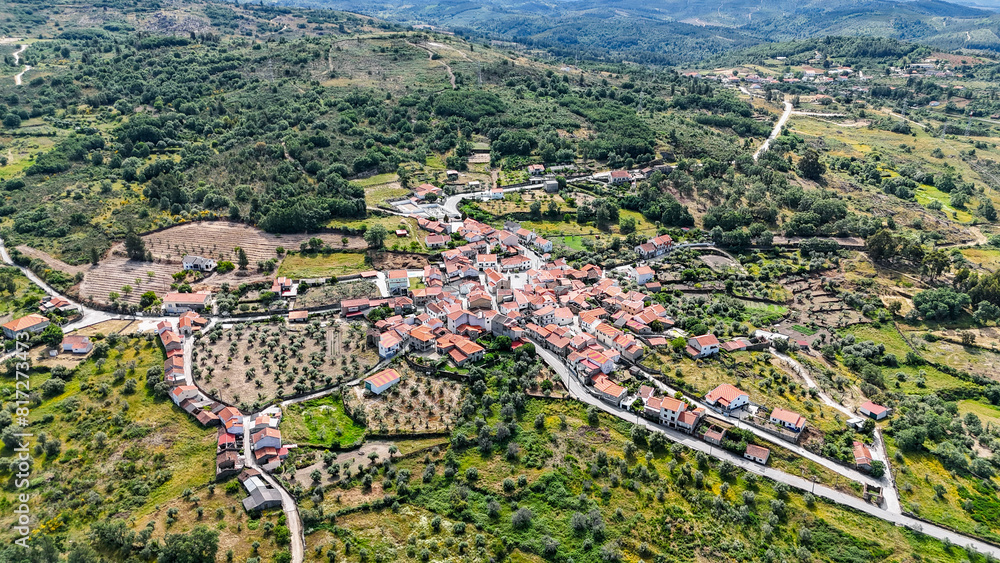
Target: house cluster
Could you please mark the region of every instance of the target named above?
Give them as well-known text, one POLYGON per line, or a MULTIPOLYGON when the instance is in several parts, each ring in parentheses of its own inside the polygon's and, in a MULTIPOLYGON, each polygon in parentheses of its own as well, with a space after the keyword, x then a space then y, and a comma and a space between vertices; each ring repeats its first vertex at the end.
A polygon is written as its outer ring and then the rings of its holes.
POLYGON ((643 402, 643 415, 648 418, 668 427, 678 429, 689 434, 693 433, 705 414, 705 409, 699 407, 692 409, 688 403, 681 398, 673 397, 656 397, 654 388, 644 385, 639 388, 639 397, 643 402))
POLYGON ((244 436, 250 437, 250 448, 256 464, 267 471, 275 470, 288 455, 288 447, 283 444, 278 426, 281 420, 281 410, 275 407, 268 408, 251 420, 236 407, 223 404, 205 396, 196 386, 189 384, 185 374, 184 339, 205 326, 208 322, 194 311, 187 311, 180 316, 177 331, 169 321, 162 321, 156 325, 156 331, 167 357, 164 363, 164 379, 171 387, 169 394, 172 401, 204 426, 218 426, 216 460, 216 480, 223 480, 237 474, 250 495, 242 501, 248 512, 281 505, 280 494, 265 482, 258 471, 246 467, 244 436))
POLYGON ((77 306, 73 304, 68 300, 60 296, 46 296, 41 301, 38 308, 40 313, 46 315, 53 312, 57 312, 65 316, 67 314, 77 310, 77 306))
MULTIPOLYGON (((636 246, 634 249, 635 253, 644 259, 651 259, 663 255, 671 249, 673 244, 672 238, 668 235, 664 234, 650 239, 646 242, 636 246)), ((641 285, 645 283, 636 281, 641 285)))
MULTIPOLYGON (((623 289, 615 278, 606 278, 602 269, 592 264, 573 269, 564 259, 551 260, 546 254, 551 248, 551 242, 511 221, 498 229, 472 219, 453 223, 419 220, 418 225, 429 232, 428 242, 461 241, 461 245, 442 251, 442 263, 425 266, 421 272, 394 270, 385 272, 386 288, 393 297, 380 299, 355 299, 341 301, 342 314, 347 317, 363 316, 383 304, 391 309, 390 316, 376 322, 368 337, 383 360, 404 352, 449 360, 458 367, 482 359, 487 351, 476 341, 485 335, 509 337, 516 344, 529 340, 561 358, 581 380, 593 386, 593 391, 609 402, 621 404, 625 397, 625 390, 611 376, 622 361, 633 362, 642 357, 645 351, 641 337, 674 326, 665 308, 645 293, 623 289), (411 287, 411 279, 421 282, 411 287)), ((716 353, 719 347, 700 337, 692 341, 702 357, 716 353)), ((673 243, 668 235, 650 239, 651 252, 665 251, 673 243)), ((384 384, 376 381, 373 389, 381 389, 384 384)), ((657 342, 665 346, 667 340, 659 338, 657 342)), ((384 373, 372 377, 390 377, 384 373)))

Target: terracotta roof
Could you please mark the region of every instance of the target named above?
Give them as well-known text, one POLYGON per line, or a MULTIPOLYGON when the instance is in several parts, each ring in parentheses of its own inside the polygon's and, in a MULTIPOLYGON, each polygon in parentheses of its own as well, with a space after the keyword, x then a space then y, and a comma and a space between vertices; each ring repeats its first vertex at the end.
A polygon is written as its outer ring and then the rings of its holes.
POLYGON ((730 384, 725 383, 718 386, 707 394, 706 398, 710 403, 721 402, 728 405, 742 395, 746 395, 747 394, 730 384))
POLYGON ((853 452, 856 465, 870 465, 873 460, 873 458, 869 449, 866 445, 858 441, 853 441, 853 452))
POLYGON ((719 341, 715 335, 711 334, 707 334, 695 337, 694 336, 694 340, 703 348, 714 345, 715 346, 719 346, 719 341))
POLYGON ((790 424, 796 427, 800 427, 805 424, 805 419, 797 413, 780 408, 776 408, 771 412, 770 417, 785 423, 790 424))
POLYGON ((745 453, 753 457, 766 460, 769 456, 769 449, 755 445, 749 444, 746 449, 745 453))
POLYGON ((30 314, 15 320, 13 320, 3 325, 3 328, 16 332, 28 329, 44 322, 48 322, 49 319, 39 314, 30 314))
POLYGON ((364 382, 371 384, 372 387, 380 387, 386 384, 399 380, 400 376, 395 369, 389 368, 365 379, 364 382))
POLYGON ((163 298, 164 303, 170 302, 172 303, 196 305, 204 305, 211 294, 206 292, 190 293, 174 293, 169 293, 163 298))

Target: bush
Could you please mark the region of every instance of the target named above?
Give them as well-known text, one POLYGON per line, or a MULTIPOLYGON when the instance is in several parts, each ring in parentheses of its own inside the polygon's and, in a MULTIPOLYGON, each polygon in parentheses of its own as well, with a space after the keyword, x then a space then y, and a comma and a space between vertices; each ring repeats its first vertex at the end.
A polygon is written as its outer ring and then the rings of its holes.
POLYGON ((524 508, 519 508, 512 516, 512 524, 514 528, 523 529, 530 526, 534 515, 530 509, 524 508))

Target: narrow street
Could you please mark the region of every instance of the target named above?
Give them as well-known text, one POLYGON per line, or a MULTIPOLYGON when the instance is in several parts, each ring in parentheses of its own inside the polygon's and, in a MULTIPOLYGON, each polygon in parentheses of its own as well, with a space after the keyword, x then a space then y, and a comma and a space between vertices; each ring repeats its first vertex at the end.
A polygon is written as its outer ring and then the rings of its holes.
POLYGON ((291 553, 293 563, 303 563, 305 545, 304 538, 304 531, 298 509, 295 500, 287 490, 277 482, 275 478, 256 464, 251 447, 251 429, 255 415, 249 415, 244 418, 244 446, 245 466, 258 470, 265 481, 280 493, 282 500, 282 507, 285 514, 291 537, 291 553))

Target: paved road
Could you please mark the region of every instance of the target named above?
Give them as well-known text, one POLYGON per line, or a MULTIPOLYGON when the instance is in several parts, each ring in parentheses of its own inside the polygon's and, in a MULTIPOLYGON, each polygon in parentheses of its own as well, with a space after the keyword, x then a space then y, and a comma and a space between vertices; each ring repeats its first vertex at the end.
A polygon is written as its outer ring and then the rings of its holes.
POLYGON ((264 470, 257 465, 252 452, 250 431, 255 415, 247 415, 244 420, 244 453, 246 466, 260 471, 262 477, 274 488, 279 491, 282 499, 282 506, 285 513, 288 527, 291 534, 291 553, 293 563, 302 563, 304 559, 304 531, 295 499, 291 495, 270 473, 264 470))
POLYGON ((695 450, 704 452, 715 458, 728 461, 741 468, 803 491, 809 491, 817 496, 855 509, 899 526, 903 526, 941 540, 947 540, 953 544, 1000 557, 1000 548, 946 529, 877 507, 856 497, 790 474, 764 466, 675 430, 669 429, 600 400, 585 390, 582 385, 570 372, 562 360, 536 343, 537 352, 561 378, 571 395, 581 401, 627 421, 642 425, 650 430, 663 433, 669 439, 695 450))
POLYGON ((784 111, 771 133, 760 148, 754 153, 754 161, 758 160, 761 155, 768 150, 771 142, 779 136, 783 127, 789 118, 792 110, 792 104, 788 101, 784 101, 784 111))
MULTIPOLYGON (((885 468, 885 472, 878 485, 882 487, 887 510, 894 513, 901 513, 901 506, 893 478, 887 451, 879 429, 877 429, 874 444, 870 449, 876 458, 883 462, 885 468)), ((820 398, 824 403, 851 418, 858 416, 843 405, 835 401, 824 392, 814 381, 807 370, 796 360, 778 351, 772 347, 768 350, 776 357, 790 366, 804 379, 809 388, 816 389, 820 398)))

